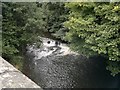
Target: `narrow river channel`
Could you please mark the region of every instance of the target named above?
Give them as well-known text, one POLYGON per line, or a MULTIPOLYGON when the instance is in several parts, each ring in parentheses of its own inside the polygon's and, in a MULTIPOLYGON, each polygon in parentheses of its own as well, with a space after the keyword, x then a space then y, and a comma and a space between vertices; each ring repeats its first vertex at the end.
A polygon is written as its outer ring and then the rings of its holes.
POLYGON ((68 46, 65 44, 58 42, 58 41, 47 38, 42 38, 43 42, 42 46, 39 48, 35 48, 34 45, 30 46, 27 47, 26 58, 23 72, 34 81, 43 88, 117 88, 120 86, 119 83, 120 79, 118 76, 114 77, 111 76, 109 70, 108 72, 105 68, 105 61, 104 59, 100 57, 96 57, 88 59, 84 56, 78 54, 70 50, 68 46))

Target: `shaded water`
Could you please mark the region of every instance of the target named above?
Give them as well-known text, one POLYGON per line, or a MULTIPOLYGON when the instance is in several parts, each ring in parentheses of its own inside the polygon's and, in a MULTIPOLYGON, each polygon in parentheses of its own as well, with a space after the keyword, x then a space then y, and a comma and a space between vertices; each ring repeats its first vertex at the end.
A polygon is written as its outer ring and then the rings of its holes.
POLYGON ((64 44, 62 44, 56 45, 56 41, 47 38, 43 38, 43 45, 39 49, 32 46, 30 46, 27 48, 28 50, 26 54, 26 59, 24 67, 24 73, 28 76, 39 85, 43 88, 115 88, 119 87, 119 77, 112 77, 110 74, 110 72, 106 71, 105 66, 105 62, 103 58, 97 57, 96 57, 89 59, 83 56, 73 52, 64 44), (50 43, 47 42, 50 41, 50 43))

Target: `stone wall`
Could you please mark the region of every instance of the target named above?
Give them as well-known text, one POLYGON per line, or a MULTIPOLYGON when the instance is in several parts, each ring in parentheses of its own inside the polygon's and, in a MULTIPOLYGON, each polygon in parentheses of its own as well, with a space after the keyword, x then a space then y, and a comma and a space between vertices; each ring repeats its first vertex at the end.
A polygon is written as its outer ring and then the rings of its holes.
POLYGON ((36 88, 40 90, 43 90, 40 88, 41 87, 36 84, 21 72, 18 70, 16 68, 6 61, 0 56, 0 90, 3 88, 36 88))

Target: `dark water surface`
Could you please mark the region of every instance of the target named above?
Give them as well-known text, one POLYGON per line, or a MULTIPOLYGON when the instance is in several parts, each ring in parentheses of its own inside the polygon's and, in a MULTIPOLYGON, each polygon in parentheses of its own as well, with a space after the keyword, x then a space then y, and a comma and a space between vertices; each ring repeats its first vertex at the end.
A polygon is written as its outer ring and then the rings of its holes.
POLYGON ((96 57, 89 59, 81 55, 69 54, 61 56, 57 56, 57 52, 55 55, 55 53, 41 58, 39 59, 35 59, 33 54, 27 52, 26 57, 24 68, 23 72, 34 81, 43 88, 116 88, 120 87, 119 84, 120 79, 118 76, 114 77, 111 76, 109 70, 108 72, 105 68, 105 61, 104 59, 100 57, 96 57))

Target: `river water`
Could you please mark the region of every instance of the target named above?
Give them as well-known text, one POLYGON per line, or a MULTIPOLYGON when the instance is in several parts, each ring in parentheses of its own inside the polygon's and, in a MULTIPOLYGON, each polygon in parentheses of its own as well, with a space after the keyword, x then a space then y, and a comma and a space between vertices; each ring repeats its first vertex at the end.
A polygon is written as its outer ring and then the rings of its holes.
POLYGON ((109 74, 111 73, 105 69, 105 61, 104 59, 100 57, 96 57, 88 59, 84 56, 80 55, 79 54, 72 51, 70 49, 67 45, 56 41, 48 38, 42 38, 42 40, 43 42, 41 47, 40 48, 36 48, 35 45, 30 45, 27 47, 26 58, 23 72, 34 81, 43 88, 117 88, 120 86, 119 83, 120 79, 119 76, 113 77, 109 74))

